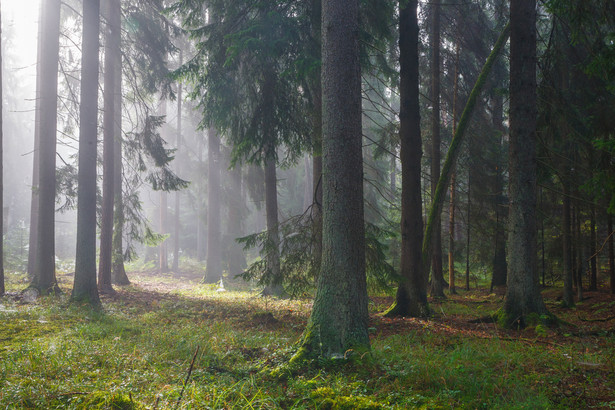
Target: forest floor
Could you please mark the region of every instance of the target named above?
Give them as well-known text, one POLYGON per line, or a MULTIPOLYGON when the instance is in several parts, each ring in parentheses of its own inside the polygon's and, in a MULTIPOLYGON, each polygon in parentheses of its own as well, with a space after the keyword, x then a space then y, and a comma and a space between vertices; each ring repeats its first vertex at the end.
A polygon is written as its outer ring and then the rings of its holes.
POLYGON ((30 300, 18 291, 24 288, 24 275, 8 275, 8 295, 0 299, 0 408, 106 408, 110 409, 235 408, 331 408, 335 409, 378 408, 615 408, 615 297, 602 290, 585 293, 585 300, 572 309, 563 309, 557 300, 562 290, 548 287, 543 293, 548 309, 562 321, 558 327, 533 326, 522 330, 503 330, 485 319, 502 306, 503 295, 478 288, 429 302, 435 314, 430 319, 386 319, 379 314, 392 303, 391 296, 370 296, 370 328, 372 352, 357 361, 333 360, 307 364, 289 377, 274 377, 271 371, 288 362, 309 316, 312 301, 265 299, 244 283, 225 281, 226 292, 217 292, 217 286, 199 284, 198 273, 186 275, 131 273, 132 285, 117 288, 116 296, 102 296, 103 311, 68 304, 71 275, 59 275, 63 295, 30 300))

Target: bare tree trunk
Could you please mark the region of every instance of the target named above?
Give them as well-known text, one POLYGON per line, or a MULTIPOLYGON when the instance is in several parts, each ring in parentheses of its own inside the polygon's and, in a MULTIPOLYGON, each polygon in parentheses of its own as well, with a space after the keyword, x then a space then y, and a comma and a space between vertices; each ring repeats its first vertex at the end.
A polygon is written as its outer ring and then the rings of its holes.
POLYGON ((591 259, 590 262, 590 267, 591 273, 589 290, 593 291, 597 291, 597 263, 596 246, 597 242, 596 225, 596 209, 595 204, 592 203, 591 208, 591 219, 590 223, 591 227, 590 249, 589 247, 591 259))
MULTIPOLYGON (((432 106, 431 117, 432 150, 431 161, 431 186, 432 200, 434 199, 437 186, 440 175, 441 148, 440 127, 440 4, 439 0, 435 0, 431 5, 432 18, 431 31, 431 50, 432 54, 431 61, 431 102, 432 106)), ((440 215, 436 215, 436 219, 433 226, 432 249, 432 266, 431 297, 444 298, 444 285, 442 257, 441 220, 440 215)))
POLYGON ((280 245, 278 223, 277 183, 276 164, 275 160, 271 154, 265 161, 265 197, 267 228, 267 265, 270 271, 270 280, 263 291, 263 295, 275 296, 278 297, 283 296, 284 292, 282 284, 283 279, 281 275, 279 245, 280 245))
POLYGON ((96 174, 97 152, 97 111, 99 62, 98 58, 99 46, 100 0, 90 0, 83 3, 83 29, 81 83, 79 148, 77 229, 77 241, 74 284, 71 299, 75 301, 83 301, 95 306, 101 305, 96 282, 96 174))
MULTIPOLYGON (((159 193, 159 226, 160 234, 165 235, 168 233, 167 221, 168 213, 168 203, 167 192, 162 189, 159 193)), ((159 273, 165 273, 169 272, 168 257, 168 238, 165 238, 160 244, 158 249, 159 257, 159 273)), ((166 100, 160 99, 159 115, 165 117, 167 116, 167 111, 166 100)))
POLYGON ((220 139, 214 128, 210 127, 208 133, 208 184, 207 245, 207 259, 206 274, 203 280, 204 283, 216 283, 222 278, 221 254, 220 207, 220 198, 221 194, 220 183, 220 139))
MULTIPOLYGON (((114 178, 114 219, 113 246, 113 255, 112 278, 113 283, 119 285, 128 285, 130 282, 125 271, 124 260, 123 238, 124 230, 124 210, 122 186, 123 171, 122 162, 122 87, 121 85, 122 73, 121 57, 116 60, 116 77, 114 98, 115 114, 115 120, 114 125, 115 129, 114 154, 114 163, 115 167, 114 178)), ((112 4, 117 9, 113 16, 121 18, 121 5, 119 1, 112 4)), ((121 21, 115 23, 121 26, 121 21)))
POLYGON ((510 13, 511 40, 510 45, 510 111, 509 190, 510 194, 508 255, 510 260, 507 282, 507 289, 500 323, 506 326, 516 326, 523 327, 528 325, 528 316, 534 314, 540 316, 548 314, 541 295, 537 268, 536 190, 537 171, 536 148, 536 119, 537 115, 536 92, 536 5, 534 0, 511 0, 510 13))
MULTIPOLYGON (((577 298, 580 303, 583 299, 583 239, 581 233, 581 213, 579 203, 577 202, 574 222, 575 230, 576 254, 576 262, 575 269, 577 280, 577 298)), ((576 195, 578 198, 578 193, 576 195)))
POLYGON ((614 244, 613 221, 613 216, 609 212, 608 217, 608 233, 609 237, 608 242, 608 250, 609 266, 610 288, 611 294, 615 294, 615 255, 614 244))
MULTIPOLYGON (((179 272, 180 248, 179 244, 180 238, 180 190, 176 190, 175 195, 174 241, 174 248, 173 253, 174 257, 172 267, 173 272, 177 273, 179 272)), ((181 149, 182 137, 182 85, 179 81, 177 87, 178 88, 177 95, 177 151, 179 155, 181 149)), ((183 61, 183 53, 180 49, 179 56, 179 64, 182 65, 183 61)), ((180 175, 181 161, 177 161, 177 173, 180 175)))
MULTIPOLYGON (((198 186, 197 193, 197 224, 196 253, 196 257, 198 261, 202 261, 204 259, 203 254, 204 247, 203 244, 203 226, 202 215, 203 191, 202 187, 203 183, 202 180, 197 181, 198 186)), ((198 163, 200 168, 202 166, 203 158, 202 159, 203 152, 203 148, 202 139, 197 140, 198 163)))
POLYGON ((228 210, 228 231, 231 242, 229 251, 228 272, 232 277, 243 272, 247 265, 246 257, 241 246, 236 242, 236 238, 242 236, 242 224, 244 217, 243 209, 244 205, 242 191, 242 169, 237 163, 231 171, 230 176, 231 183, 230 200, 228 210))
MULTIPOLYGON (((454 171, 451 177, 450 190, 449 219, 449 253, 448 257, 449 279, 449 294, 456 294, 455 279, 454 257, 455 241, 455 205, 456 197, 455 193, 456 189, 456 172, 454 171)), ((452 128, 454 134, 457 128, 458 93, 459 62, 460 50, 460 42, 458 38, 456 43, 455 54, 455 69, 453 91, 453 121, 452 128)))
POLYGON ((427 301, 426 286, 427 272, 423 270, 421 247, 423 240, 422 206, 421 199, 421 167, 422 147, 420 125, 418 49, 419 33, 417 13, 418 2, 414 0, 407 2, 400 2, 399 38, 400 64, 400 158, 402 171, 401 250, 401 274, 402 280, 398 287, 395 303, 385 314, 389 316, 407 316, 420 317, 429 315, 429 307, 427 301))
POLYGON ((564 280, 563 303, 568 307, 574 306, 573 287, 573 274, 571 228, 571 211, 570 194, 568 186, 569 181, 566 177, 562 182, 563 188, 563 210, 562 227, 563 231, 562 235, 563 255, 564 280))
POLYGON ((303 206, 304 211, 308 209, 312 205, 313 201, 313 182, 312 175, 311 162, 309 156, 305 154, 304 159, 304 172, 305 176, 304 183, 303 206))
POLYGON ((38 181, 32 183, 38 187, 38 213, 36 235, 35 258, 31 286, 44 294, 51 292, 55 293, 59 292, 55 272, 55 206, 56 184, 55 176, 56 168, 57 97, 57 83, 60 25, 60 0, 50 0, 43 3, 41 17, 44 36, 41 42, 42 49, 39 63, 41 67, 39 72, 44 76, 39 82, 40 88, 39 143, 38 147, 39 175, 38 181))
POLYGON ((111 294, 115 293, 111 285, 112 259, 113 220, 114 197, 115 141, 119 136, 115 134, 115 109, 116 74, 116 59, 121 58, 120 51, 120 28, 118 24, 119 16, 114 16, 119 10, 113 5, 120 0, 106 0, 106 18, 107 24, 105 35, 104 80, 104 90, 103 99, 104 103, 103 126, 103 189, 100 243, 98 284, 99 292, 111 294))
POLYGON ((465 285, 466 291, 470 291, 470 242, 471 226, 470 222, 471 216, 471 170, 468 170, 468 183, 467 206, 466 229, 466 260, 465 281, 465 285))
MULTIPOLYGON (((38 181, 39 183, 40 147, 41 109, 41 95, 43 71, 42 57, 43 53, 43 32, 45 19, 43 18, 45 11, 43 2, 41 2, 39 9, 38 40, 37 41, 37 75, 36 90, 35 113, 34 148, 33 149, 33 169, 31 189, 31 201, 30 218, 29 237, 28 260, 27 271, 28 279, 32 282, 34 272, 38 231, 39 195, 38 181)), ((56 77, 57 75, 57 63, 56 65, 56 77)))

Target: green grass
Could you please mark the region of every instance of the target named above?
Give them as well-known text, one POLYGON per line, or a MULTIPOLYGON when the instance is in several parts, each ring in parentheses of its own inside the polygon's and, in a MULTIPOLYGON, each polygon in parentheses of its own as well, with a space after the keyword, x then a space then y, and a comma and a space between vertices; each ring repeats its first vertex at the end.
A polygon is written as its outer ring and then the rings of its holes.
MULTIPOLYGON (((141 284, 123 288, 117 298, 104 300, 104 310, 100 312, 69 304, 66 293, 59 297, 44 297, 29 305, 10 297, 0 299, 0 408, 173 409, 177 404, 195 352, 199 349, 179 408, 323 408, 327 409, 424 408, 564 408, 609 405, 608 392, 615 392, 615 383, 612 378, 615 344, 612 336, 585 338, 570 337, 570 343, 550 343, 531 333, 505 334, 489 329, 481 336, 447 322, 447 318, 460 315, 483 316, 497 308, 497 297, 490 296, 450 300, 438 304, 438 317, 429 321, 406 319, 390 321, 376 316, 372 317, 372 354, 348 362, 337 360, 308 363, 291 377, 281 379, 273 377, 271 371, 289 360, 309 313, 310 301, 280 301, 257 297, 256 292, 240 291, 215 292, 215 287, 200 285, 194 280, 132 275, 141 284), (599 364, 599 369, 584 370, 575 364, 580 361, 599 364), (588 393, 597 388, 598 398, 592 399, 588 393)), ((9 290, 24 288, 18 276, 9 275, 9 290)))

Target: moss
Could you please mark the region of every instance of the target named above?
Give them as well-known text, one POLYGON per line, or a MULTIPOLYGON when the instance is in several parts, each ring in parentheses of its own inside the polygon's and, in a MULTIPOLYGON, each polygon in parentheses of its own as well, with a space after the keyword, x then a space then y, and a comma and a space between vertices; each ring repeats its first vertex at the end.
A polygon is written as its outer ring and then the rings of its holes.
POLYGON ((558 325, 559 321, 556 316, 549 312, 541 314, 534 312, 524 315, 518 315, 507 312, 504 308, 499 308, 493 315, 494 322, 501 328, 522 328, 538 326, 548 327, 558 325))
POLYGON ((362 409, 366 410, 370 409, 381 409, 382 406, 368 397, 356 396, 348 396, 338 395, 331 387, 321 387, 311 392, 311 398, 318 402, 318 407, 322 409, 341 410, 362 409))
POLYGON ((131 397, 120 393, 111 394, 104 392, 95 392, 87 396, 87 397, 83 404, 85 408, 112 410, 132 410, 142 408, 133 401, 131 397))

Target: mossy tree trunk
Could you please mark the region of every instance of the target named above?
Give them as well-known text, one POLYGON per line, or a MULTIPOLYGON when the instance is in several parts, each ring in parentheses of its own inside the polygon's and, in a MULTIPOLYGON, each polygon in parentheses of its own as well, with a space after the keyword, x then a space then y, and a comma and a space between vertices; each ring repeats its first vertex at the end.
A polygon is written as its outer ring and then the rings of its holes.
POLYGON ((99 60, 98 61, 99 44, 100 0, 83 1, 83 28, 81 84, 78 180, 77 231, 77 240, 74 283, 71 299, 75 301, 83 301, 95 306, 101 305, 96 282, 96 175, 97 153, 97 112, 99 60))
MULTIPOLYGON (((496 59, 500 51, 508 39, 509 31, 509 26, 506 26, 496 42, 491 53, 487 59, 469 97, 454 134, 442 168, 442 172, 435 192, 433 197, 432 204, 430 209, 422 245, 422 255, 423 271, 428 272, 432 253, 432 241, 434 232, 438 227, 437 220, 441 214, 445 198, 445 192, 450 183, 456 161, 460 153, 465 134, 470 122, 471 117, 481 92, 496 59)), ((469 287, 469 280, 467 280, 467 287, 469 287)), ((470 273, 466 271, 466 276, 470 273)))
POLYGON ((361 122, 361 84, 359 58, 359 1, 334 0, 322 2, 322 42, 323 162, 323 242, 321 270, 312 312, 302 339, 302 346, 296 357, 313 356, 334 357, 352 351, 369 350, 367 296, 365 270, 365 242, 363 212, 363 184, 361 122))
POLYGON ((508 248, 509 264, 506 296, 500 323, 505 326, 527 326, 533 315, 542 316, 548 314, 541 295, 537 266, 537 237, 536 214, 537 192, 536 127, 537 108, 536 101, 536 5, 534 0, 511 0, 510 12, 511 41, 510 58, 510 114, 509 185, 509 231, 508 248))
POLYGON ((398 287, 394 305, 384 314, 388 316, 404 316, 421 317, 429 314, 426 289, 426 277, 429 270, 424 270, 421 258, 421 245, 423 238, 421 187, 421 167, 422 147, 420 125, 418 51, 419 31, 417 15, 417 0, 406 2, 400 2, 399 40, 400 64, 400 156, 402 178, 401 207, 401 253, 400 268, 402 280, 398 287))

